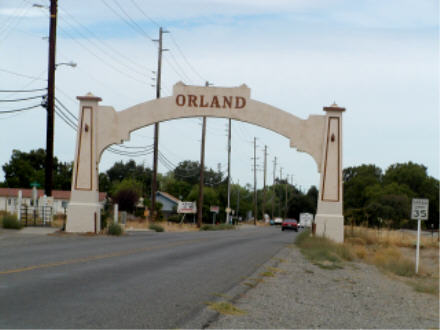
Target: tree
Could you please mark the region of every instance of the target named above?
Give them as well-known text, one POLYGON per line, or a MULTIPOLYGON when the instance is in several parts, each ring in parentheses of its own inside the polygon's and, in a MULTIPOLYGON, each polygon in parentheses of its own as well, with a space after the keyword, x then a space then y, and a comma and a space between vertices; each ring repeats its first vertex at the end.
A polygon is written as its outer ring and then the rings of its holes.
POLYGON ((112 195, 113 202, 118 204, 121 211, 133 212, 135 210, 137 202, 138 202, 141 195, 142 187, 141 183, 133 179, 129 178, 123 180, 115 186, 115 189, 112 195))
MULTIPOLYGON (((45 163, 46 153, 42 148, 28 152, 22 152, 14 149, 10 161, 2 166, 5 176, 5 186, 13 188, 30 188, 31 182, 37 182, 42 186, 44 186, 45 180, 45 163)), ((53 169, 54 173, 53 180, 53 188, 61 190, 71 190, 72 168, 72 163, 68 162, 61 162, 54 156, 53 169)))
MULTIPOLYGON (((214 188, 210 187, 204 187, 203 190, 203 205, 202 214, 203 222, 208 223, 210 222, 211 217, 210 210, 210 206, 213 205, 219 205, 219 197, 217 192, 214 188)), ((199 189, 199 185, 194 185, 192 189, 187 198, 190 201, 194 201, 198 200, 199 189)))
POLYGON ((347 210, 351 208, 358 208, 365 205, 367 198, 365 194, 366 188, 373 185, 381 183, 382 175, 382 170, 376 166, 371 164, 369 165, 363 165, 356 167, 350 167, 343 170, 344 190, 344 209, 347 210))

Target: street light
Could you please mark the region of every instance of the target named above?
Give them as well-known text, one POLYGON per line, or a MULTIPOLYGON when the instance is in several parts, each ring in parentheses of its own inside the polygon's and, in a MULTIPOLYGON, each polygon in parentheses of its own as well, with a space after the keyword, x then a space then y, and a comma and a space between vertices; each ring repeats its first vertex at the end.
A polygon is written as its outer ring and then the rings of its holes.
POLYGON ((78 64, 72 61, 68 62, 64 62, 55 64, 55 69, 59 66, 64 65, 69 66, 75 68, 77 65, 78 64))

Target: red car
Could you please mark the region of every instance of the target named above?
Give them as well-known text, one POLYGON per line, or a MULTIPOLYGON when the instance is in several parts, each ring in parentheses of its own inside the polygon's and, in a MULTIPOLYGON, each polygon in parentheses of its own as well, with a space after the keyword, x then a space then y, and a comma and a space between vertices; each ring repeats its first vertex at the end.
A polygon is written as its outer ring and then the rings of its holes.
POLYGON ((293 230, 298 231, 298 225, 297 220, 293 219, 285 219, 282 223, 282 231, 289 229, 293 230))

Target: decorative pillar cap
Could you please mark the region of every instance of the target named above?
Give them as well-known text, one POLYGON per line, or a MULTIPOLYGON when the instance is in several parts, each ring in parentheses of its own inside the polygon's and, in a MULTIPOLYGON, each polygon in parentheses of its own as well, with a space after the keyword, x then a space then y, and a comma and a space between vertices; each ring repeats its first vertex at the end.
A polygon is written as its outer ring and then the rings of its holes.
POLYGON ((327 107, 324 107, 323 110, 326 111, 338 111, 342 112, 346 110, 345 108, 341 107, 339 107, 336 103, 335 101, 331 106, 327 107))
POLYGON ((90 92, 83 96, 77 96, 77 99, 81 101, 92 101, 99 102, 103 100, 101 98, 94 95, 90 92))

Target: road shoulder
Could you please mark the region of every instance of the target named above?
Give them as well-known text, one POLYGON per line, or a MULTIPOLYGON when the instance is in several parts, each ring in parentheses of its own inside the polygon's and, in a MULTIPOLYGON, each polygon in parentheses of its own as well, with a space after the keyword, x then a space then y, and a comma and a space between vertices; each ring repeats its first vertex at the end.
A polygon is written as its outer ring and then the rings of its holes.
POLYGON ((212 312, 211 321, 205 325, 209 328, 365 328, 438 328, 439 320, 439 302, 436 296, 414 291, 411 287, 402 282, 388 277, 371 265, 360 263, 346 263, 343 269, 327 270, 314 265, 305 259, 297 248, 293 245, 283 249, 256 272, 251 278, 243 279, 241 286, 249 289, 238 292, 228 292, 223 300, 220 296, 219 300, 227 301, 246 314, 240 315, 224 315, 212 312), (248 285, 259 278, 264 279, 253 288, 248 285), (264 272, 273 272, 275 277, 262 276, 264 272))

